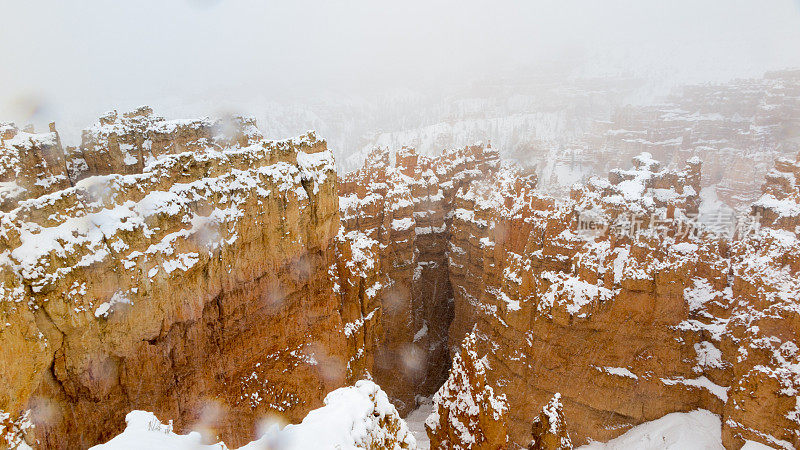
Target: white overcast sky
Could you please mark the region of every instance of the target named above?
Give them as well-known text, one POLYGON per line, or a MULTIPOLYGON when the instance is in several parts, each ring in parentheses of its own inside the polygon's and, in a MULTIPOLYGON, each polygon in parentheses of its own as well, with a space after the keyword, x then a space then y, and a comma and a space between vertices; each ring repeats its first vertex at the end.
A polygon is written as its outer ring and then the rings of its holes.
POLYGON ((442 86, 551 60, 568 59, 579 64, 587 74, 627 72, 679 79, 715 79, 756 74, 772 68, 800 66, 800 0, 551 0, 470 0, 452 1, 430 0, 319 0, 263 1, 235 0, 49 0, 0 0, 0 120, 38 121, 91 117, 114 107, 163 102, 190 102, 222 95, 231 103, 257 98, 284 99, 333 90, 347 94, 400 87, 442 86))

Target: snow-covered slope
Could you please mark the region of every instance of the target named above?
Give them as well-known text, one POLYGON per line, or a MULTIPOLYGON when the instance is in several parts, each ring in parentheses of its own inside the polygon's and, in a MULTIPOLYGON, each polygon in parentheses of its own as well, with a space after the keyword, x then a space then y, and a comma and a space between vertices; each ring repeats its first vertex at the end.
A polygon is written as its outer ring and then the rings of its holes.
MULTIPOLYGON (((636 426, 624 434, 606 443, 595 442, 578 448, 580 450, 706 450, 724 449, 721 438, 721 422, 718 416, 706 410, 696 410, 685 413, 671 413, 659 419, 636 426)), ((750 450, 770 449, 770 447, 748 440, 743 449, 750 450)))
MULTIPOLYGON (((239 450, 255 450, 279 448, 285 450, 310 450, 333 449, 341 450, 378 448, 393 449, 416 449, 416 441, 403 420, 384 392, 373 382, 361 379, 354 386, 337 389, 325 397, 325 406, 310 412, 300 424, 286 426, 282 428, 276 424, 269 428, 261 438, 244 446, 239 450)), ((126 417, 127 427, 124 432, 104 444, 92 447, 92 450, 227 450, 227 446, 222 442, 210 445, 201 445, 202 438, 198 431, 183 435, 174 433, 171 424, 163 425, 153 413, 142 411, 132 411, 126 417)))
POLYGON ((164 425, 152 412, 135 410, 127 414, 126 419, 127 426, 124 432, 106 443, 91 448, 95 450, 136 450, 140 449, 161 450, 216 450, 227 449, 224 443, 209 445, 202 445, 202 435, 198 432, 194 432, 184 435, 174 434, 171 423, 164 425))

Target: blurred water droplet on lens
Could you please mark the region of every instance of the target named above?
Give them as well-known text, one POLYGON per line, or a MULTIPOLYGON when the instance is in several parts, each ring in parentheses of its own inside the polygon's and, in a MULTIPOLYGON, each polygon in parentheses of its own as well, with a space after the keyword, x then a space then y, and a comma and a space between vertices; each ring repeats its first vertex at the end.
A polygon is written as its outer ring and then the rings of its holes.
POLYGON ((322 344, 315 342, 308 345, 305 354, 312 355, 317 364, 318 369, 322 377, 325 382, 334 384, 342 382, 344 380, 346 365, 339 357, 330 355, 322 344))
POLYGON ((15 112, 16 116, 20 118, 21 122, 25 123, 40 120, 49 113, 47 104, 41 96, 36 94, 29 93, 27 94, 21 94, 13 98, 10 102, 12 108, 15 112))
POLYGON ((425 355, 423 351, 417 346, 412 344, 410 345, 404 346, 401 352, 402 363, 407 373, 413 376, 420 372, 423 368, 425 355))
POLYGON ((204 399, 200 407, 199 416, 198 420, 191 429, 200 433, 205 443, 213 443, 219 441, 217 434, 216 425, 222 421, 224 414, 224 408, 215 399, 204 399))
POLYGON ((306 257, 302 256, 292 261, 291 266, 292 273, 297 281, 304 281, 309 277, 311 269, 310 263, 306 257))
POLYGON ((42 396, 37 396, 32 399, 29 405, 31 412, 31 421, 35 424, 39 424, 43 425, 52 424, 56 422, 60 419, 60 415, 52 400, 50 398, 42 396))

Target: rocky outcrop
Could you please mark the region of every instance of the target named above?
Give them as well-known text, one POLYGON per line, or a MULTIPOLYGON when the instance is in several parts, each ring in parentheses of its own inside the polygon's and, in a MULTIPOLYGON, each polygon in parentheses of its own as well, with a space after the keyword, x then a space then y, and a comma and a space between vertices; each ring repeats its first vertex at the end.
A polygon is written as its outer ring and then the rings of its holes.
POLYGON ((761 226, 757 233, 746 233, 733 243, 731 250, 732 281, 730 289, 735 300, 722 344, 723 354, 732 366, 733 378, 723 417, 723 441, 729 446, 740 445, 746 439, 762 442, 775 447, 800 446, 800 406, 798 394, 800 387, 800 353, 797 348, 800 337, 800 228, 800 186, 797 181, 800 174, 800 161, 794 162, 784 159, 777 162, 764 187, 764 195, 753 204, 753 217, 761 226))
POLYGON ((50 124, 50 131, 46 133, 34 133, 32 129, 24 131, 9 123, 0 123, 0 211, 8 211, 14 208, 18 202, 25 199, 34 198, 66 188, 70 186, 62 145, 54 124, 50 124))
POLYGON ((187 120, 167 120, 154 114, 151 108, 145 106, 127 113, 110 112, 101 117, 97 123, 83 131, 81 147, 68 151, 68 158, 71 177, 76 180, 95 175, 141 173, 145 165, 163 155, 187 152, 202 152, 209 148, 247 147, 264 139, 257 127, 254 118, 235 116, 218 119, 207 118, 187 120))
MULTIPOLYGON (((0 407, 8 443, 25 435, 30 444, 44 448, 83 448, 111 437, 124 426, 124 414, 133 409, 144 409, 174 420, 176 430, 201 429, 212 439, 221 438, 234 445, 251 440, 254 424, 266 414, 276 412, 292 422, 320 404, 325 394, 345 382, 345 363, 349 359, 339 302, 327 270, 336 263, 336 238, 339 224, 337 186, 332 157, 324 142, 312 134, 288 141, 242 140, 239 132, 209 136, 208 128, 160 120, 140 111, 127 116, 102 119, 92 130, 112 128, 107 143, 91 145, 103 133, 86 132, 83 152, 88 170, 72 180, 74 185, 36 196, 30 190, 0 217, 0 279, 3 295, 0 304, 0 407), (142 157, 129 166, 120 152, 131 144, 142 157)), ((36 152, 41 139, 17 133, 9 148, 36 152), (33 145, 26 147, 16 144, 22 137, 33 145)), ((46 158, 39 164, 20 163, 23 169, 52 167, 46 158)))
POLYGON ((533 421, 531 429, 532 439, 528 447, 529 450, 566 450, 574 448, 568 434, 560 398, 560 394, 556 393, 550 401, 542 408, 542 412, 533 421))
MULTIPOLYGON (((634 425, 674 412, 704 408, 723 416, 725 444, 736 449, 745 438, 775 445, 797 445, 794 380, 797 376, 793 348, 797 328, 792 311, 798 302, 797 269, 793 267, 796 233, 766 227, 755 233, 749 222, 742 223, 733 242, 707 231, 690 218, 698 203, 699 161, 692 161, 683 171, 661 170, 649 155, 639 155, 630 171, 613 171, 607 180, 592 179, 583 188, 575 189, 567 202, 544 197, 527 188, 517 177, 500 172, 495 179, 474 183, 457 196, 448 264, 455 298, 455 316, 449 334, 455 344, 468 334, 475 336, 471 349, 490 367, 485 382, 509 404, 505 420, 512 444, 527 445, 530 421, 557 391, 561 395, 569 433, 574 443, 612 439, 634 425)), ((464 398, 441 389, 430 435, 433 446, 454 439, 446 430, 455 426, 464 398)), ((777 222, 792 224, 784 210, 777 222)))
POLYGON ((425 424, 427 433, 432 437, 431 448, 474 449, 491 449, 506 448, 509 440, 506 425, 508 406, 505 394, 497 394, 488 381, 489 374, 492 370, 486 356, 479 357, 476 351, 476 335, 471 333, 466 336, 460 351, 454 357, 448 378, 433 398, 433 409, 425 424))

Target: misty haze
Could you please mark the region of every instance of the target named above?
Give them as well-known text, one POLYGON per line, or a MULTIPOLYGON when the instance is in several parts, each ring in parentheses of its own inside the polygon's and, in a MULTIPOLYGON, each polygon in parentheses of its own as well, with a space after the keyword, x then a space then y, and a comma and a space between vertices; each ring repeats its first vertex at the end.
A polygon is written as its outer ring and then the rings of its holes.
POLYGON ((234 449, 261 450, 373 449, 800 449, 800 0, 601 1, 257 1, 242 0, 106 1, 0 0, 0 379, 0 449, 234 449))

